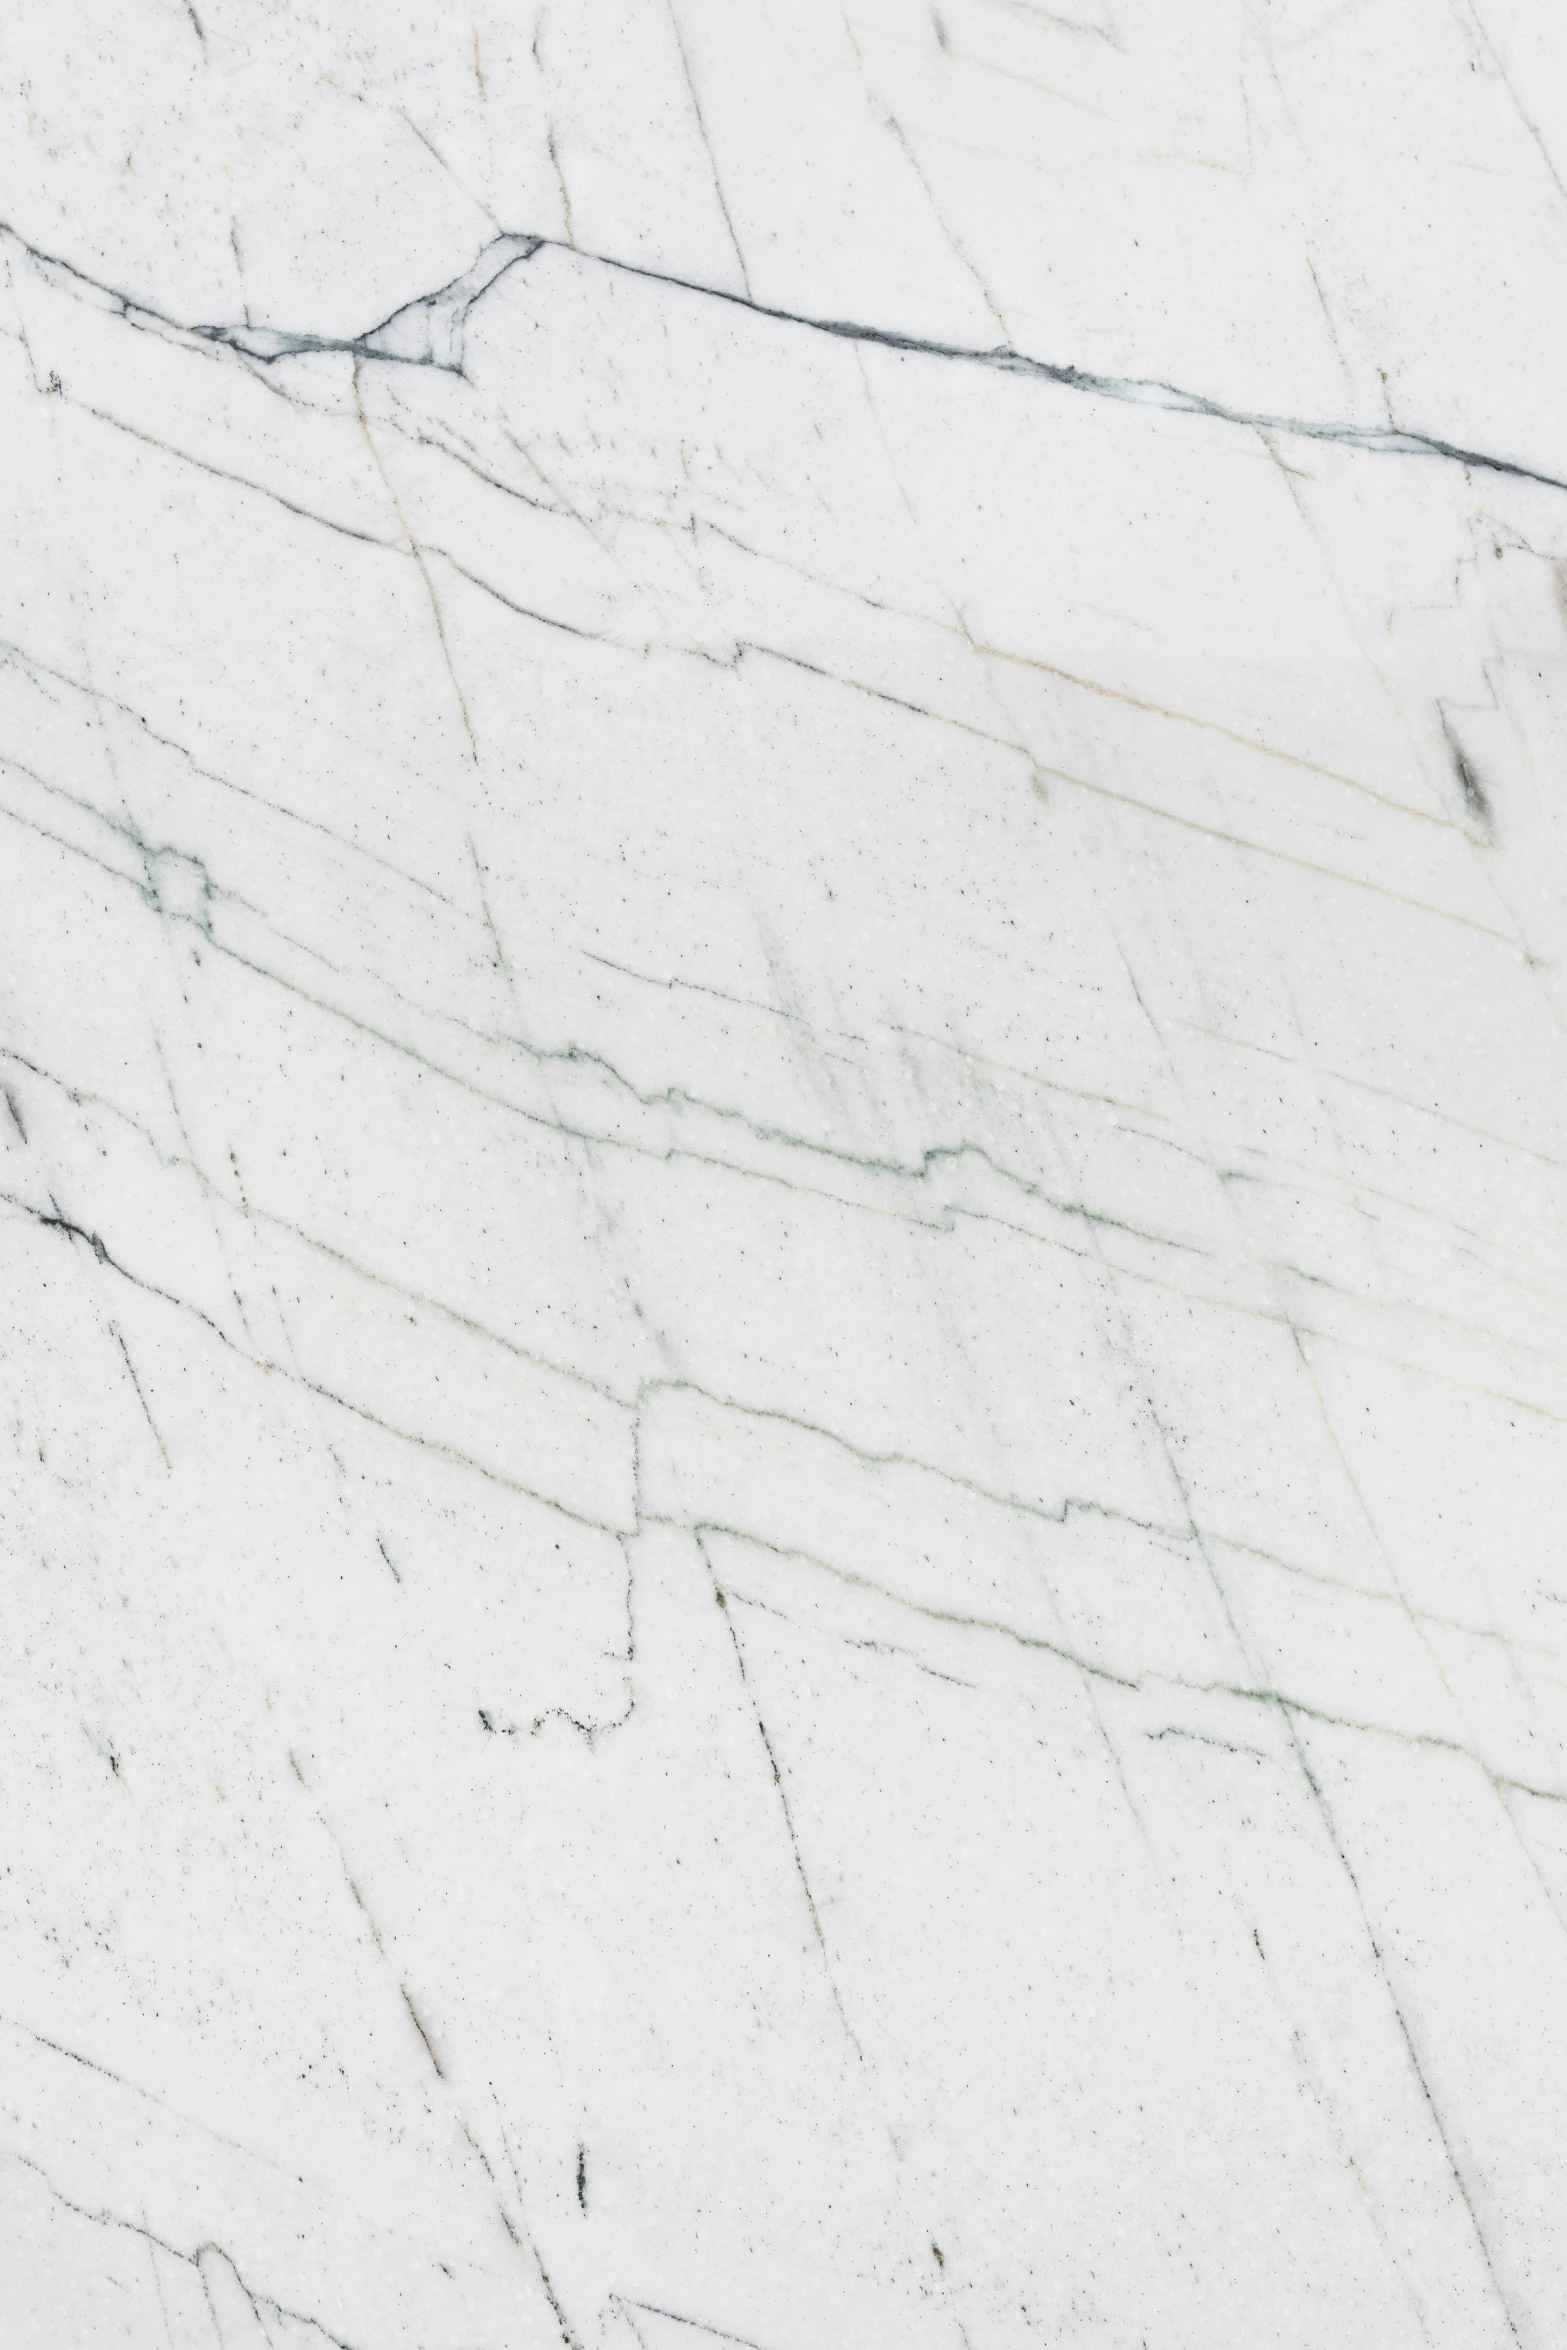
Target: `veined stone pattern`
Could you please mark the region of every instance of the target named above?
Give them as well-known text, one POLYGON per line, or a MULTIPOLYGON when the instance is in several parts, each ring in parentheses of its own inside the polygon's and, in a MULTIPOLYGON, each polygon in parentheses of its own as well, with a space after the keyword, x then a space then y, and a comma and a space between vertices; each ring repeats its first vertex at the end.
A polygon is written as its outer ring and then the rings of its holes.
POLYGON ((1567 1259, 1562 963, 1567 882, 1567 32, 1546 0, 1191 0, 536 0, 18 0, 0 39, 0 2333, 15 2350, 1548 2350, 1567 2340, 1567 1259))

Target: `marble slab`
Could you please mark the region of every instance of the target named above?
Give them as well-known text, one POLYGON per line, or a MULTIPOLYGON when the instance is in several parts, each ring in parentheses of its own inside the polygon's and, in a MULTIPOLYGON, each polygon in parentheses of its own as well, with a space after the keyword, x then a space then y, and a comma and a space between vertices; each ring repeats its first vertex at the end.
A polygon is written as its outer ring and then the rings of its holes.
POLYGON ((1553 2350, 1567 2339, 1567 1074, 1567 34, 1546 0, 846 0, 333 0, 21 0, 0 36, 0 2331, 9 2350, 1553 2350))

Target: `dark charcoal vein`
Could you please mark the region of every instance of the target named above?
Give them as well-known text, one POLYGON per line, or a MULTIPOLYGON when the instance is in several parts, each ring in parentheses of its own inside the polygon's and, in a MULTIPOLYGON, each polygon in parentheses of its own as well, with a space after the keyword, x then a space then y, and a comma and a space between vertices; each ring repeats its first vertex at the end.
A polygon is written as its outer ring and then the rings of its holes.
POLYGON ((134 324, 229 347, 266 366, 284 357, 339 352, 367 361, 427 366, 462 375, 466 324, 474 307, 506 272, 549 247, 569 254, 573 260, 714 300, 781 324, 895 352, 966 363, 1115 401, 1379 454, 1430 457, 1561 490, 1567 479, 1511 458, 1466 447, 1436 434, 1243 409, 1156 378, 1112 376, 1035 357, 1005 345, 990 348, 953 344, 855 321, 820 317, 758 302, 749 296, 606 255, 587 254, 560 239, 524 232, 505 234, 488 242, 468 270, 428 295, 414 299, 359 336, 337 337, 228 323, 182 324, 54 256, 41 252, 0 222, 0 232, 46 272, 67 278, 108 300, 134 324))

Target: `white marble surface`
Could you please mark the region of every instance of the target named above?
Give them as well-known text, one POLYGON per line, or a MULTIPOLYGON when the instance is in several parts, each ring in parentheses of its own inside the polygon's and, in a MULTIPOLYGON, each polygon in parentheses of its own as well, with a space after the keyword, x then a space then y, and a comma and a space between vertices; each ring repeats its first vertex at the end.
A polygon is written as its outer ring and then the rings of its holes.
POLYGON ((539 0, 21 0, 0 41, 0 2341, 6 2350, 1025 2350, 1546 2350, 1567 2340, 1567 1243, 1561 1182, 1567 685, 1567 34, 1547 0, 1060 0, 539 0))

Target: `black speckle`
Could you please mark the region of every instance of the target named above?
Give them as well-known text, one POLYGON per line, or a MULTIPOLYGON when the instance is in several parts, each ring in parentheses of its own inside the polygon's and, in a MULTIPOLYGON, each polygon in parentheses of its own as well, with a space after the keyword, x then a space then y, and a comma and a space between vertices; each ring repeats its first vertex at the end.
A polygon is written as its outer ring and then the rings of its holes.
POLYGON ((585 2213, 586 2207, 586 2159, 585 2146, 579 2144, 576 2171, 576 2189, 579 2206, 585 2213))

